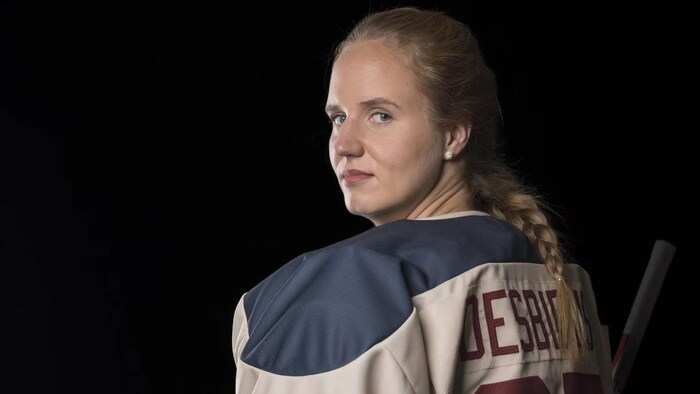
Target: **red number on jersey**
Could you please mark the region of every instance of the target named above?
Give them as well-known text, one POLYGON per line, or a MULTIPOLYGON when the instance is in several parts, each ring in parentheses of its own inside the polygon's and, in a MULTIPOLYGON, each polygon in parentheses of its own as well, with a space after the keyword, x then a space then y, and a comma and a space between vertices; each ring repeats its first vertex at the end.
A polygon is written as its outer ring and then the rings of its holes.
MULTIPOLYGON (((482 385, 477 389, 476 394, 550 394, 550 392, 542 380, 536 376, 520 378, 491 384, 482 385)), ((564 394, 602 394, 603 392, 599 375, 578 373, 563 373, 564 394)))

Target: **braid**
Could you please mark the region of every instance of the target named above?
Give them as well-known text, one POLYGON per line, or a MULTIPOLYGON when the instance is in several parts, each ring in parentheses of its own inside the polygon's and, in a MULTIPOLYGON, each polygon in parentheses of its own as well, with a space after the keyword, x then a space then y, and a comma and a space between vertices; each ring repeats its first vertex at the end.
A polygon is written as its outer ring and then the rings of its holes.
POLYGON ((495 217, 513 224, 526 235, 535 248, 551 276, 557 279, 557 287, 556 320, 560 345, 563 353, 572 358, 578 358, 580 350, 580 346, 583 342, 583 327, 581 314, 573 296, 572 291, 566 282, 564 275, 564 255, 559 243, 557 232, 551 227, 548 218, 543 210, 544 205, 536 194, 523 185, 512 173, 501 168, 501 170, 491 174, 488 178, 483 175, 475 174, 472 179, 472 189, 475 207, 495 217))

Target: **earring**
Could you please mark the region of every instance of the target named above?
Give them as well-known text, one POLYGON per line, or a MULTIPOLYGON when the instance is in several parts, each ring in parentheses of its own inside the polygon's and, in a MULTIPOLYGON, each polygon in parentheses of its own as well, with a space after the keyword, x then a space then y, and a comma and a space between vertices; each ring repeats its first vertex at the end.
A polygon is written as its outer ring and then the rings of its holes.
POLYGON ((444 154, 444 158, 445 160, 449 160, 453 159, 454 155, 452 152, 452 151, 447 150, 444 154))

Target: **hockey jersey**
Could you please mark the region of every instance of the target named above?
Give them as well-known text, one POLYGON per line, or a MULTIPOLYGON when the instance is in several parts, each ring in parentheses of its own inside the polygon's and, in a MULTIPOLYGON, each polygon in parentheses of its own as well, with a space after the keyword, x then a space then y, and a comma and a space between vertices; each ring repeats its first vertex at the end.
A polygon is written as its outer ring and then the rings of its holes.
POLYGON ((584 316, 586 337, 582 357, 573 362, 562 357, 556 333, 556 282, 549 274, 526 237, 515 226, 480 212, 473 211, 425 220, 401 220, 379 226, 332 245, 296 257, 242 296, 234 312, 232 342, 236 371, 236 392, 240 394, 257 393, 503 393, 611 393, 610 346, 598 318, 594 295, 588 274, 578 265, 567 264, 566 278, 584 316))

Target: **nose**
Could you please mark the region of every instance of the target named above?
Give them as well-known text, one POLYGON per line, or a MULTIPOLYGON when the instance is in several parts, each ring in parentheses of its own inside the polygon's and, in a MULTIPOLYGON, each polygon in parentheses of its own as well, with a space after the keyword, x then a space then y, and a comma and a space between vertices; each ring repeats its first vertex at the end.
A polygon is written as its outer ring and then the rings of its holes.
POLYGON ((354 122, 348 118, 339 126, 331 136, 330 143, 331 155, 335 154, 342 157, 349 156, 360 156, 363 152, 363 146, 360 137, 361 130, 354 122))

